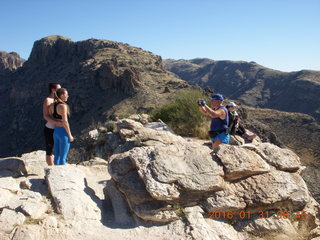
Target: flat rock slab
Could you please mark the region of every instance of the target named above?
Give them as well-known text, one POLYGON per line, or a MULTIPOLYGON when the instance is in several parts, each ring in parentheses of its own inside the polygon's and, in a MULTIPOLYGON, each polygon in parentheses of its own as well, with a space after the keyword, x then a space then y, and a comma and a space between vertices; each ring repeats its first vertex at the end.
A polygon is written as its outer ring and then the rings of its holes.
POLYGON ((86 184, 85 177, 84 173, 76 167, 69 165, 64 166, 57 166, 51 167, 46 169, 46 177, 48 184, 50 192, 56 205, 57 212, 63 215, 64 219, 94 219, 96 220, 101 219, 101 212, 97 205, 89 194, 92 190, 87 188, 89 187, 86 184))
POLYGON ((205 205, 208 211, 213 210, 218 210, 225 211, 232 210, 251 209, 252 213, 269 209, 286 207, 286 211, 292 208, 291 210, 296 211, 303 209, 310 199, 307 187, 301 176, 296 173, 289 173, 275 170, 267 173, 251 177, 236 183, 228 185, 225 190, 218 192, 213 196, 208 198, 205 205))
POLYGON ((25 201, 21 206, 22 211, 27 215, 31 217, 33 219, 39 219, 43 218, 43 217, 48 209, 48 205, 42 202, 29 202, 25 201))
POLYGON ((275 167, 279 170, 285 171, 289 171, 291 172, 299 170, 299 169, 301 165, 300 158, 292 151, 288 149, 278 147, 278 146, 268 143, 262 143, 257 146, 257 153, 261 155, 269 164, 275 167))
POLYGON ((1 178, 0 179, 0 188, 2 189, 6 189, 12 192, 16 192, 15 193, 19 191, 20 189, 20 180, 15 178, 9 177, 3 177, 1 178))
POLYGON ((241 179, 255 175, 264 173, 270 171, 270 167, 265 160, 261 158, 258 154, 251 150, 230 145, 221 145, 217 151, 216 155, 221 161, 225 168, 225 176, 226 180, 232 181, 241 179))
POLYGON ((25 220, 25 216, 21 213, 18 213, 13 210, 8 209, 4 208, 1 213, 0 216, 0 231, 6 232, 10 232, 11 231, 18 225, 19 225, 23 224, 25 220))

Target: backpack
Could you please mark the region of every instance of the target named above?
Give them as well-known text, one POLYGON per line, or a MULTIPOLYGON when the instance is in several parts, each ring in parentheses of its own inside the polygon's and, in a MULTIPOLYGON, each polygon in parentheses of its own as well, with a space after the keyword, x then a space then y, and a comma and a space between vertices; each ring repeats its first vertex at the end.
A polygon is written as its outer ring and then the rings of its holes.
POLYGON ((239 118, 237 114, 236 115, 234 111, 228 111, 229 119, 229 123, 227 131, 230 135, 235 135, 236 129, 237 131, 237 126, 239 122, 239 118))

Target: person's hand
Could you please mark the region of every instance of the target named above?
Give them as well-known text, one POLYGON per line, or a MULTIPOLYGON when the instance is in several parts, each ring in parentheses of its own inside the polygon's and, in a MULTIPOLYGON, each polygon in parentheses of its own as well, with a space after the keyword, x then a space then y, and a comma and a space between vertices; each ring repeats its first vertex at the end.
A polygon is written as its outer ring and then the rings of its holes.
POLYGON ((205 106, 206 105, 206 101, 202 99, 198 99, 197 104, 200 106, 205 106))
POLYGON ((70 136, 69 139, 70 142, 73 142, 74 141, 74 137, 72 136, 70 136))

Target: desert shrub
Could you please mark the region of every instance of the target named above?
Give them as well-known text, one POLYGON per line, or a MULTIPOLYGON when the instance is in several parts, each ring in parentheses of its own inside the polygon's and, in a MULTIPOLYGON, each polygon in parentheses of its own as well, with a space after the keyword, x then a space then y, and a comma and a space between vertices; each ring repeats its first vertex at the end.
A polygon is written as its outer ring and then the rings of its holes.
POLYGON ((201 98, 203 99, 205 98, 200 90, 196 89, 186 90, 178 92, 174 98, 172 102, 163 105, 158 108, 154 109, 151 113, 151 119, 154 121, 160 119, 167 124, 173 129, 175 133, 184 136, 189 136, 203 138, 208 138, 207 133, 209 126, 209 118, 204 115, 200 112, 197 104, 197 100, 201 98))

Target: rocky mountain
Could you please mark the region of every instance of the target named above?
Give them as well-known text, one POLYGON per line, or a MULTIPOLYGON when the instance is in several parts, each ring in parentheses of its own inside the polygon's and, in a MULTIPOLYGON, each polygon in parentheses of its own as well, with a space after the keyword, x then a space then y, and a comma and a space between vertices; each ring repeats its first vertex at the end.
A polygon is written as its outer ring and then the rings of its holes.
MULTIPOLYGON (((301 164, 298 156, 287 148, 281 148, 269 143, 263 143, 257 138, 250 144, 244 144, 235 139, 231 141, 237 145, 223 145, 214 151, 209 148, 205 141, 186 139, 176 135, 162 122, 148 122, 146 118, 133 116, 129 119, 123 119, 116 122, 117 131, 104 135, 100 134, 93 136, 96 141, 108 140, 110 134, 119 143, 110 157, 106 158, 95 157, 89 161, 76 165, 45 167, 44 151, 38 151, 25 154, 20 158, 10 158, 0 159, 0 238, 4 240, 65 239, 76 240, 93 239, 115 239, 131 240, 135 239, 170 240, 184 239, 189 240, 249 240, 264 239, 269 240, 310 239, 317 240, 320 236, 319 205, 310 195, 307 187, 301 176, 304 168, 301 164), (27 174, 20 176, 20 171, 27 174)), ((97 149, 97 155, 101 154, 101 149, 97 149)))
POLYGON ((190 84, 213 88, 215 91, 220 92, 229 98, 238 100, 249 106, 277 109, 282 111, 306 113, 316 118, 319 123, 320 120, 320 102, 319 98, 320 90, 320 71, 309 71, 305 70, 294 72, 284 72, 278 71, 261 66, 254 62, 234 61, 216 61, 208 59, 197 58, 190 60, 165 60, 165 68, 181 78, 189 82, 190 84))
POLYGON ((11 72, 17 69, 22 66, 25 61, 25 60, 20 57, 16 52, 12 52, 8 53, 3 51, 0 51, 0 76, 6 74, 7 72, 11 72))
MULTIPOLYGON (((19 155, 38 149, 43 149, 43 137, 42 102, 47 94, 47 83, 52 82, 58 82, 69 90, 69 102, 71 109, 70 127, 77 139, 72 145, 68 160, 75 163, 93 158, 97 156, 107 159, 112 155, 119 143, 111 132, 114 127, 114 119, 138 112, 147 112, 173 97, 177 91, 189 87, 187 83, 164 70, 161 58, 149 52, 121 43, 104 40, 91 39, 84 41, 74 42, 67 38, 60 36, 50 36, 35 42, 30 56, 23 66, 13 71, 9 71, 1 77, 0 86, 0 104, 2 111, 0 111, 0 157, 19 155), (93 141, 97 135, 102 136, 102 141, 99 136, 97 141, 93 141)), ((247 108, 243 113, 246 126, 258 134, 263 140, 283 147, 288 146, 301 157, 303 164, 307 165, 309 173, 305 179, 315 198, 319 201, 320 197, 320 189, 317 183, 320 178, 319 173, 319 126, 312 118, 305 115, 288 114, 284 112, 275 112, 254 108, 247 108), (305 136, 311 136, 307 142, 305 136)), ((207 66, 212 60, 201 59, 191 66, 207 66)), ((186 73, 190 72, 186 63, 186 73)), ((245 63, 249 65, 255 63, 245 63)))
POLYGON ((0 105, 1 109, 0 116, 1 120, 0 125, 0 156, 17 155, 43 147, 43 133, 42 107, 43 101, 47 94, 47 86, 49 82, 58 82, 69 91, 69 102, 71 110, 71 129, 76 137, 80 135, 82 130, 114 117, 141 111, 146 111, 160 104, 171 96, 175 91, 188 86, 186 82, 174 77, 164 70, 161 57, 155 55, 150 52, 121 43, 104 40, 91 39, 84 41, 74 42, 67 38, 60 36, 51 36, 39 40, 35 42, 30 56, 23 66, 2 78, 0 82, 0 105))

